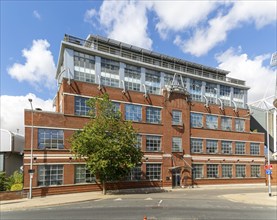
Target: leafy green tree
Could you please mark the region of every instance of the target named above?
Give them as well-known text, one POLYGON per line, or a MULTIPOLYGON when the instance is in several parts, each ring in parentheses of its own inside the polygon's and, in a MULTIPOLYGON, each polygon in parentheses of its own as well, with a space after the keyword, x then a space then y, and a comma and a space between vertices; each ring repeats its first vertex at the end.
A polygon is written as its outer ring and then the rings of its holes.
POLYGON ((71 149, 73 154, 78 158, 83 158, 86 162, 87 169, 96 176, 96 177, 101 183, 103 187, 103 194, 106 194, 106 181, 117 181, 127 176, 131 169, 140 164, 143 155, 140 149, 136 148, 137 140, 137 135, 130 121, 126 121, 122 120, 121 113, 115 110, 114 104, 110 100, 108 95, 104 94, 103 96, 90 99, 87 103, 92 109, 90 112, 91 120, 84 126, 83 130, 80 130, 74 133, 71 139, 71 149))

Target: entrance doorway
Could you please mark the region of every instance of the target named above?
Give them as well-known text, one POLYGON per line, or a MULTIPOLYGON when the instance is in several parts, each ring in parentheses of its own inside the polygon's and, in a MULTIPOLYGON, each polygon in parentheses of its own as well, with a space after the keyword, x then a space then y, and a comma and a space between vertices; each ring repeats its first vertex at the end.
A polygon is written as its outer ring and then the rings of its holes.
POLYGON ((173 169, 172 172, 172 188, 180 187, 181 185, 181 180, 180 169, 173 169))

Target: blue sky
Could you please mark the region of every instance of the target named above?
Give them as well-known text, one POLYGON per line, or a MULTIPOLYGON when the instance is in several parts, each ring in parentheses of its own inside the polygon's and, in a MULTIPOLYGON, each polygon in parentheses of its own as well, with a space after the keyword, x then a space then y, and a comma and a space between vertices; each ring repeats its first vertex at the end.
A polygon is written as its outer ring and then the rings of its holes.
POLYGON ((247 85, 251 87, 249 91, 249 103, 274 94, 276 70, 269 66, 271 54, 277 50, 276 39, 277 5, 276 1, 267 0, 267 1, 132 1, 1 1, 1 127, 15 131, 18 127, 23 134, 23 108, 30 108, 28 101, 29 97, 33 98, 35 107, 39 107, 45 110, 52 110, 52 99, 55 95, 57 89, 54 77, 56 64, 58 59, 60 43, 65 33, 85 39, 91 33, 112 38, 172 56, 209 66, 221 68, 230 71, 229 76, 245 80, 247 85))

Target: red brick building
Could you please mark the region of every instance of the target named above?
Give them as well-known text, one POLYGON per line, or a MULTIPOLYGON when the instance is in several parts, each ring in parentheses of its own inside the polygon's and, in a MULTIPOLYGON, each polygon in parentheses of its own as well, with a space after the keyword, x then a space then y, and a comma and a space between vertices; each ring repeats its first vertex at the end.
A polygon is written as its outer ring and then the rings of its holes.
POLYGON ((257 183, 265 183, 264 162, 264 135, 260 133, 251 133, 250 128, 250 118, 247 106, 247 88, 244 81, 226 77, 227 71, 201 65, 160 54, 110 39, 91 35, 85 40, 66 35, 61 45, 56 76, 59 86, 54 102, 57 112, 34 111, 32 125, 32 111, 25 109, 24 189, 29 190, 29 178, 28 171, 30 167, 31 129, 33 124, 33 167, 35 171, 33 182, 33 195, 43 195, 96 190, 101 190, 101 186, 97 182, 86 170, 84 161, 75 160, 70 151, 69 140, 74 131, 81 129, 89 119, 87 114, 89 109, 86 105, 87 99, 104 93, 108 93, 116 108, 120 110, 124 119, 133 121, 133 125, 137 131, 139 146, 144 153, 141 167, 135 167, 125 181, 108 184, 109 189, 141 187, 188 187, 193 185, 210 184, 257 183))

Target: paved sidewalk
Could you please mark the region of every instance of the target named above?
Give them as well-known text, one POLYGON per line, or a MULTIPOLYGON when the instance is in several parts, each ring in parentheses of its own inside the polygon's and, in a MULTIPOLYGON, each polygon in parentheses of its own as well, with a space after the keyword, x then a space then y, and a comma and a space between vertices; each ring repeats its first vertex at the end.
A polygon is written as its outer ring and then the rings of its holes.
MULTIPOLYGON (((29 199, 9 200, 0 202, 0 211, 8 211, 23 210, 41 207, 54 206, 70 203, 74 203, 87 201, 98 200, 113 198, 117 198, 119 194, 111 194, 103 195, 102 192, 87 192, 85 193, 77 193, 71 194, 55 195, 44 197, 34 197, 33 199, 29 199)), ((277 207, 277 190, 276 186, 272 187, 272 194, 271 198, 266 191, 266 187, 263 185, 228 185, 219 187, 215 185, 211 186, 202 186, 191 190, 222 189, 247 188, 261 188, 265 189, 265 192, 236 194, 228 194, 219 196, 220 198, 224 198, 234 202, 244 203, 267 206, 273 206, 277 207)), ((191 189, 178 189, 176 190, 189 190, 191 189)), ((121 192, 124 194, 124 191, 121 192)))
POLYGON ((269 193, 252 193, 234 194, 230 194, 219 196, 219 197, 228 199, 229 200, 234 202, 251 204, 256 205, 269 206, 273 206, 277 207, 277 194, 276 192, 271 194, 273 195, 270 198, 268 194, 269 193))
POLYGON ((116 195, 103 195, 102 192, 86 192, 84 193, 65 194, 61 195, 53 195, 45 197, 35 197, 31 199, 25 198, 24 199, 12 200, 1 201, 0 206, 0 211, 5 211, 22 210, 40 207, 54 206, 64 204, 81 202, 95 200, 104 199, 116 197, 116 195))

